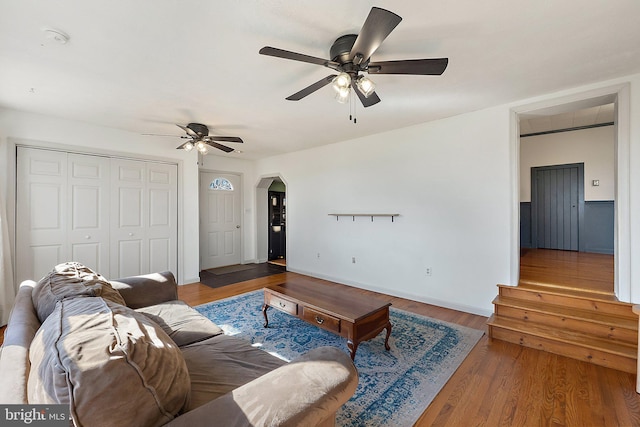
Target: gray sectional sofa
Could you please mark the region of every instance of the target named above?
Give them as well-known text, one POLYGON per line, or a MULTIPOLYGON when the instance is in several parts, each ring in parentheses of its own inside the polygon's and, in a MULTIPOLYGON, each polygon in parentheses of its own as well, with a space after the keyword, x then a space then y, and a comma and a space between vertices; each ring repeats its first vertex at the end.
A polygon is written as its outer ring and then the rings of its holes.
POLYGON ((358 380, 357 372, 348 355, 340 349, 329 347, 318 348, 288 363, 251 346, 245 341, 224 334, 220 328, 178 299, 175 279, 170 272, 133 277, 110 282, 81 264, 64 263, 38 282, 28 281, 21 284, 7 328, 0 356, 0 404, 68 404, 73 424, 77 426, 295 426, 334 425, 336 411, 354 394, 358 380))

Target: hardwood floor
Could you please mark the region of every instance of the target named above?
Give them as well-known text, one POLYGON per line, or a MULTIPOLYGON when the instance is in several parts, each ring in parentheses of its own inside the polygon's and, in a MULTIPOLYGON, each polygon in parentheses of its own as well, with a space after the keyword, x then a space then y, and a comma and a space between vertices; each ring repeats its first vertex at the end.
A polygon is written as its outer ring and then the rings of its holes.
POLYGON ((522 249, 520 261, 520 275, 519 286, 525 285, 538 285, 554 287, 559 287, 596 293, 609 297, 614 297, 614 255, 559 250, 537 249, 522 249))
MULTIPOLYGON (((635 391, 635 375, 496 340, 491 343, 485 335, 421 416, 415 426, 602 426, 640 426, 640 396, 635 391)), ((347 292, 392 302, 393 307, 478 329, 485 329, 486 317, 456 311, 311 278, 307 278, 320 286, 341 287, 347 292)), ((179 296, 189 304, 196 305, 277 284, 299 275, 289 272, 214 289, 197 283, 179 287, 179 296)))
MULTIPOLYGON (((414 426, 580 426, 640 426, 640 395, 635 393, 635 375, 496 340, 490 343, 485 334, 414 426)), ((479 316, 345 286, 316 279, 308 278, 321 286, 336 286, 359 295, 365 295, 391 302, 394 307, 473 328, 485 329, 486 317, 479 316)), ((214 289, 198 283, 179 287, 179 297, 191 305, 197 305, 281 283, 288 278, 298 276, 294 273, 284 273, 214 289)))

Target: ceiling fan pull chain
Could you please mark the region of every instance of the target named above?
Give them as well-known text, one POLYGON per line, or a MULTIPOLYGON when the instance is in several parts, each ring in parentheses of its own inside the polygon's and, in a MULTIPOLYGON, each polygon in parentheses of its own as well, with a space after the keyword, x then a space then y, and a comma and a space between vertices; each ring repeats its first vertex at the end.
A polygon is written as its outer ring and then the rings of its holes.
POLYGON ((353 100, 351 96, 349 98, 349 108, 350 112, 349 117, 349 121, 352 121, 353 119, 353 100))
POLYGON ((351 97, 353 106, 353 123, 355 124, 357 123, 357 119, 356 114, 357 104, 353 99, 353 97, 351 97))

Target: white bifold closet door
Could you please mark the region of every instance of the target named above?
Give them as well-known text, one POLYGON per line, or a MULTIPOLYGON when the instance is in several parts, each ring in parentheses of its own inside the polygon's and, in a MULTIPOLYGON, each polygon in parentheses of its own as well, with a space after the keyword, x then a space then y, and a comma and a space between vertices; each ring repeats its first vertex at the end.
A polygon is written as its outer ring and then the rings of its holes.
POLYGON ((18 147, 17 166, 16 276, 19 282, 26 279, 38 280, 56 264, 67 261, 78 261, 109 278, 114 278, 166 270, 177 272, 177 165, 134 160, 125 160, 95 155, 77 154, 36 148, 18 147))
POLYGON ((111 178, 112 195, 111 214, 111 276, 123 277, 159 271, 171 270, 175 272, 177 253, 177 194, 176 190, 177 170, 176 165, 116 159, 112 159, 111 178))

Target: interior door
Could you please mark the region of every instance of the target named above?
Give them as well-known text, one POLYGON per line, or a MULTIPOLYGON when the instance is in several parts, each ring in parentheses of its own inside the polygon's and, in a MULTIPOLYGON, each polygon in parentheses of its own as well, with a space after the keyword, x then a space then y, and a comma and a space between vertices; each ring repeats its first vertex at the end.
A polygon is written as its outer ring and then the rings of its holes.
POLYGON ((27 279, 38 280, 50 271, 53 266, 68 260, 68 252, 66 242, 68 224, 66 220, 67 180, 67 153, 18 147, 17 160, 16 194, 17 198, 16 241, 16 278, 19 283, 27 279))
POLYGON ((146 194, 148 210, 146 251, 148 252, 148 272, 177 271, 177 190, 177 168, 176 164, 147 163, 147 175, 146 194))
POLYGON ((241 182, 239 175, 223 173, 200 172, 200 270, 238 264, 241 263, 241 182))
POLYGON ((68 186, 69 196, 67 201, 68 236, 70 259, 81 263, 98 272, 109 273, 109 243, 110 239, 109 228, 109 211, 110 195, 109 191, 110 159, 105 157, 89 155, 68 154, 68 186))
POLYGON ((583 223, 584 211, 584 164, 573 164, 539 167, 532 168, 532 198, 531 202, 532 222, 532 247, 539 248, 580 251, 584 245, 580 238, 580 230, 583 223))
POLYGON ((133 160, 111 159, 111 277, 123 277, 167 270, 177 273, 177 165, 133 160))
POLYGON ((131 160, 113 159, 111 165, 111 235, 112 239, 111 248, 111 278, 124 277, 143 274, 147 273, 148 254, 144 247, 146 236, 145 212, 148 208, 147 201, 145 195, 146 167, 144 162, 131 160))

